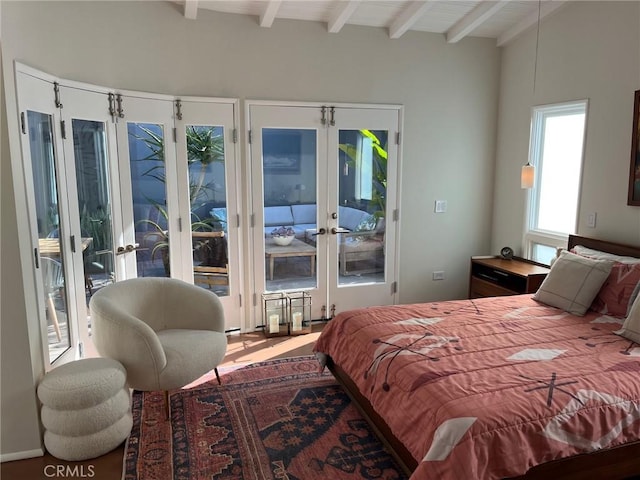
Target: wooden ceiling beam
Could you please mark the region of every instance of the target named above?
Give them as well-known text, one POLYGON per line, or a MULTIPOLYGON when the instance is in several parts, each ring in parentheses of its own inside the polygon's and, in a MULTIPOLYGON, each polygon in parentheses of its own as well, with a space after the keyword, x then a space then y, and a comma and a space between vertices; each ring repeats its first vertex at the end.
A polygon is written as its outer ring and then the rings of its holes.
POLYGON ((389 35, 391 39, 396 39, 403 35, 408 30, 430 9, 437 3, 433 0, 424 0, 422 1, 412 1, 400 14, 393 22, 389 28, 389 35))
POLYGON ((270 28, 275 20, 277 13, 281 3, 281 0, 272 0, 268 1, 265 9, 260 16, 260 26, 266 28, 270 28))
MULTIPOLYGON (((497 46, 500 47, 505 45, 511 41, 531 27, 536 25, 538 20, 538 10, 536 7, 535 11, 528 15, 522 20, 501 34, 497 39, 497 46)), ((541 20, 565 4, 566 2, 561 0, 542 2, 540 10, 540 18, 541 20)))
POLYGON ((471 33, 483 23, 488 20, 508 4, 510 0, 500 0, 495 2, 491 1, 482 1, 470 12, 462 18, 445 33, 447 43, 456 43, 471 33))
POLYGON ((338 33, 347 22, 352 15, 355 11, 361 2, 361 0, 352 0, 347 2, 341 1, 337 2, 339 6, 336 11, 328 21, 328 31, 331 33, 338 33))
POLYGON ((200 0, 185 0, 184 5, 184 17, 191 20, 195 20, 197 16, 198 6, 198 1, 200 0))

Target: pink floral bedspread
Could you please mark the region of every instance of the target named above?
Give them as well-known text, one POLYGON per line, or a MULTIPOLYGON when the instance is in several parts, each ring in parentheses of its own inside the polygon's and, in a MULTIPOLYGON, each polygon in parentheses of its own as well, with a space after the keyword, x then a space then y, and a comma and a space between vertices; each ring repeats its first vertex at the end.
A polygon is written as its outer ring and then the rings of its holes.
POLYGON ((496 479, 521 475, 533 466, 556 459, 615 446, 640 438, 640 346, 612 333, 621 327, 621 320, 590 312, 584 318, 535 302, 529 295, 518 296, 367 308, 341 313, 326 325, 315 347, 316 351, 329 355, 354 381, 419 463, 411 479, 496 479))

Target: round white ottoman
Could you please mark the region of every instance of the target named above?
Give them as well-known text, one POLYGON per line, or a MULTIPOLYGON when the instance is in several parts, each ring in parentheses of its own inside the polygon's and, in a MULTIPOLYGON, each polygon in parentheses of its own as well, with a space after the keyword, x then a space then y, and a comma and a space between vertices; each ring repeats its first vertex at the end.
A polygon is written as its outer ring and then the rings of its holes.
POLYGON ((102 358, 92 358, 75 361, 61 366, 47 373, 38 387, 37 394, 43 405, 41 413, 42 422, 45 428, 44 441, 47 451, 57 458, 70 461, 78 461, 97 457, 114 449, 129 436, 132 426, 129 391, 126 385, 126 371, 120 363, 112 359, 102 358))

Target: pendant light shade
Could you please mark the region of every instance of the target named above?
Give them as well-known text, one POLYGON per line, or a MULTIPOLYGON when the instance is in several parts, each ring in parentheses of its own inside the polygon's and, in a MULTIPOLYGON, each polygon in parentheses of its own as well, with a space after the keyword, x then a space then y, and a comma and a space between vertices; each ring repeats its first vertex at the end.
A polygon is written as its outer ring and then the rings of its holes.
POLYGON ((525 189, 529 189, 533 188, 534 184, 535 172, 535 167, 529 163, 528 163, 522 167, 521 176, 521 188, 525 189))
MULTIPOLYGON (((521 174, 521 189, 531 189, 534 187, 535 177, 535 167, 528 162, 522 167, 521 174)), ((538 13, 536 33, 533 79, 533 91, 532 98, 535 98, 535 94, 537 73, 539 42, 540 32, 541 10, 541 0, 538 0, 538 13)))

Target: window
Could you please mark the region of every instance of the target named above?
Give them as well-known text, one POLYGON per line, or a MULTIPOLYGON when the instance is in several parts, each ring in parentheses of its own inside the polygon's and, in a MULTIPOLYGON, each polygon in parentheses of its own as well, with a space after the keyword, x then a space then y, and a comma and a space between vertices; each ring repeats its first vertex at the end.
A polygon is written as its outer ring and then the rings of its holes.
POLYGON ((548 264, 555 255, 556 248, 565 246, 569 234, 575 233, 576 228, 583 154, 583 146, 586 120, 587 100, 582 101, 534 107, 532 117, 529 162, 536 167, 534 188, 529 191, 527 219, 527 226, 524 239, 526 256, 538 262, 548 264))

